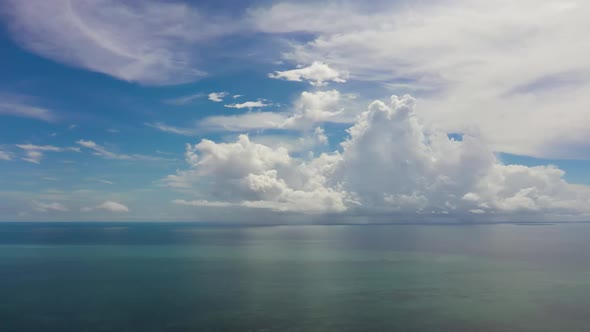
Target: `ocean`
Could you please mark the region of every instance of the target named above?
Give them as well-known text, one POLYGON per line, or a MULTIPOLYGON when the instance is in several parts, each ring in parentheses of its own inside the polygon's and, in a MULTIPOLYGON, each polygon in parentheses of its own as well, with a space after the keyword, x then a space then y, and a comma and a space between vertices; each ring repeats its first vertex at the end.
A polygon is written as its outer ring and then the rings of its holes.
POLYGON ((590 224, 400 225, 330 225, 252 226, 204 225, 193 223, 0 223, 0 332, 55 331, 158 331, 449 331, 453 332, 588 331, 590 324, 590 224))

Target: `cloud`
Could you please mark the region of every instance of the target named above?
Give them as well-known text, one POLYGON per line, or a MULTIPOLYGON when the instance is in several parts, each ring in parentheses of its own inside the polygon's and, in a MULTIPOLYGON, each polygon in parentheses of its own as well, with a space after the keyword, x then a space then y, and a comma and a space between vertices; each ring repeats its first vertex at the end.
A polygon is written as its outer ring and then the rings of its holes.
POLYGON ((286 212, 311 213, 345 213, 368 216, 375 215, 437 217, 461 219, 478 218, 509 220, 534 215, 538 217, 575 216, 582 218, 589 215, 590 187, 568 184, 563 178, 564 172, 553 166, 528 167, 519 165, 503 165, 484 141, 476 136, 464 135, 460 142, 451 138, 445 132, 433 127, 425 127, 415 111, 415 100, 409 96, 399 98, 393 95, 390 105, 375 100, 357 119, 355 123, 348 131, 350 137, 341 143, 342 152, 324 153, 311 159, 294 158, 285 147, 272 147, 252 142, 248 136, 241 135, 235 143, 220 143, 204 140, 193 146, 187 146, 186 160, 190 168, 168 176, 164 181, 172 187, 192 191, 202 199, 194 201, 178 200, 176 204, 220 206, 224 204, 286 212))
POLYGON ((44 145, 24 144, 16 144, 17 147, 24 150, 34 150, 41 151, 60 152, 69 151, 80 152, 80 149, 77 147, 67 147, 63 148, 50 145, 44 145))
POLYGON ((259 101, 247 101, 243 103, 237 103, 224 105, 225 107, 230 108, 234 108, 238 109, 247 108, 249 109, 266 107, 272 105, 266 103, 262 100, 257 100, 259 101))
POLYGON ((164 158, 153 156, 138 154, 122 154, 113 152, 98 144, 93 141, 81 139, 76 142, 78 144, 86 148, 90 149, 94 151, 93 155, 99 156, 106 159, 119 160, 132 160, 155 161, 170 161, 171 159, 164 158))
POLYGON ((209 93, 208 98, 210 101, 217 102, 222 102, 225 97, 229 95, 229 93, 227 92, 211 92, 213 93, 209 93))
POLYGON ((206 201, 219 202, 221 197, 230 204, 255 208, 263 208, 279 211, 294 211, 308 213, 319 213, 341 211, 345 210, 342 194, 323 185, 326 179, 324 173, 329 171, 332 159, 327 156, 318 158, 308 166, 297 163, 283 147, 275 149, 251 142, 247 136, 241 135, 236 143, 216 143, 205 139, 195 146, 187 146, 186 159, 191 166, 190 170, 168 176, 165 181, 172 187, 181 188, 190 188, 204 179, 211 182, 211 196, 215 199, 206 201))
POLYGON ((311 85, 318 86, 323 86, 327 85, 329 81, 341 83, 346 82, 347 73, 341 73, 330 67, 328 65, 318 61, 314 61, 310 66, 286 71, 277 71, 274 73, 268 75, 270 78, 283 79, 290 81, 298 81, 307 80, 311 85))
POLYGON ((590 51, 590 41, 584 33, 590 29, 590 4, 585 2, 543 1, 530 0, 493 2, 460 0, 448 2, 423 1, 410 3, 393 1, 370 6, 359 2, 282 2, 250 11, 251 20, 259 31, 276 35, 286 34, 291 48, 283 53, 284 60, 294 63, 308 63, 319 61, 350 71, 350 79, 393 89, 394 93, 414 93, 422 99, 419 111, 426 124, 435 124, 449 132, 468 132, 476 127, 495 151, 549 158, 590 158, 590 116, 586 106, 590 104, 590 57, 583 56, 590 51), (308 38, 298 40, 291 37, 296 33, 305 33, 308 38))
POLYGON ((130 211, 128 207, 120 203, 112 201, 106 201, 94 207, 86 207, 81 209, 82 212, 89 212, 97 210, 102 210, 115 213, 126 213, 130 211))
POLYGON ((4 3, 2 9, 7 15, 11 33, 18 43, 30 51, 61 63, 109 75, 118 79, 145 84, 161 85, 183 83, 193 81, 203 76, 203 72, 196 68, 195 60, 199 59, 198 48, 209 39, 225 35, 236 29, 234 21, 207 13, 203 13, 185 4, 165 2, 145 1, 137 6, 120 1, 108 0, 75 1, 65 0, 57 0, 49 2, 42 0, 21 1, 9 0, 4 3))
POLYGON ((284 114, 272 112, 249 112, 244 114, 227 116, 216 116, 208 117, 199 122, 199 127, 211 131, 238 131, 264 129, 281 128, 288 117, 284 114))
POLYGON ((182 200, 174 200, 172 201, 174 204, 191 206, 210 207, 226 207, 233 206, 233 204, 232 203, 224 202, 213 202, 205 200, 194 200, 190 201, 182 200))
POLYGON ((35 150, 29 150, 25 152, 25 157, 21 158, 23 160, 32 163, 39 164, 41 160, 43 157, 43 153, 39 151, 35 150))
POLYGON ((208 130, 235 131, 245 131, 263 129, 304 129, 304 130, 312 128, 317 124, 326 122, 339 123, 353 123, 357 114, 345 111, 352 108, 351 99, 349 95, 343 96, 338 90, 327 90, 329 91, 302 92, 290 112, 251 112, 239 115, 221 116, 214 116, 205 118, 199 123, 199 127, 208 130))
POLYGON ((76 143, 84 147, 95 151, 94 153, 95 155, 103 157, 107 159, 113 159, 128 160, 133 159, 131 156, 123 154, 117 154, 107 150, 107 149, 102 146, 97 144, 93 141, 80 139, 76 143))
POLYGON ((159 122, 155 123, 145 123, 146 126, 156 129, 163 132, 171 133, 179 135, 189 136, 193 136, 197 134, 197 129, 183 128, 167 125, 163 123, 159 122))
POLYGON ((9 152, 0 150, 0 160, 3 160, 8 161, 12 160, 12 154, 9 152))
POLYGON ((194 94, 166 100, 165 102, 169 104, 176 105, 186 105, 191 103, 195 100, 203 97, 206 95, 203 93, 198 93, 194 94))
POLYGON ((48 212, 52 211, 63 212, 67 212, 69 209, 64 205, 60 203, 55 202, 51 203, 47 203, 35 201, 32 201, 32 207, 35 211, 40 212, 48 212))
POLYGON ((352 123, 355 117, 344 113, 344 102, 342 96, 339 91, 335 90, 328 90, 330 91, 302 92, 299 99, 295 103, 293 115, 288 118, 282 126, 286 128, 305 128, 310 127, 318 123, 330 122, 341 123, 352 123))
POLYGON ((47 122, 53 122, 57 120, 57 117, 54 112, 46 108, 34 105, 31 97, 27 96, 8 94, 0 94, 0 115, 5 115, 39 120, 47 122))
POLYGON ((67 147, 63 148, 50 145, 45 145, 23 144, 16 144, 16 148, 17 147, 25 151, 25 156, 21 159, 32 163, 39 164, 42 159, 44 155, 43 152, 63 152, 67 151, 80 152, 80 149, 77 147, 67 147))
POLYGON ((317 126, 315 129, 303 132, 295 132, 292 136, 284 133, 270 134, 258 134, 249 136, 249 138, 252 142, 270 147, 274 149, 281 148, 285 148, 292 154, 301 153, 305 153, 312 156, 314 152, 321 151, 328 146, 328 138, 323 128, 317 126))
POLYGON ((59 178, 55 177, 42 177, 43 180, 50 181, 59 181, 59 178))

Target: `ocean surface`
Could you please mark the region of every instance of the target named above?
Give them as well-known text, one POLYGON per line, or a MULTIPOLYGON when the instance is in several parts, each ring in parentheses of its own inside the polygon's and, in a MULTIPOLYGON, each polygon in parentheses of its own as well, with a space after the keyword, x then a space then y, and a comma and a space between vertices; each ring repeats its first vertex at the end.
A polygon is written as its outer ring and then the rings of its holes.
POLYGON ((448 331, 454 332, 529 331, 590 331, 590 224, 462 225, 298 226, 242 227, 173 223, 0 223, 0 332, 158 331, 448 331))

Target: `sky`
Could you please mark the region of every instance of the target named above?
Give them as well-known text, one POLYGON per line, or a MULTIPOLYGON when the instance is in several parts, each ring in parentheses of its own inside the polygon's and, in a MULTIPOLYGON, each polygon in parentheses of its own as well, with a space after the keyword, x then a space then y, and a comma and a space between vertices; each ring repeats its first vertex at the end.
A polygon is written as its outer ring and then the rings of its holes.
POLYGON ((590 220, 590 79, 590 4, 585 1, 546 0, 490 1, 477 0, 281 1, 222 1, 8 0, 0 1, 0 221, 188 221, 249 223, 348 222, 430 222, 569 221, 590 220))

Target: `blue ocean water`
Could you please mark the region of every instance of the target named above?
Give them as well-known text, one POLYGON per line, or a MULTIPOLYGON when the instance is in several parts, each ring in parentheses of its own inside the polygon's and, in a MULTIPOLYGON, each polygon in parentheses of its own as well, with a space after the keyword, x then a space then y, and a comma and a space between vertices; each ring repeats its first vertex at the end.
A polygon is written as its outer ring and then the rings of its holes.
POLYGON ((261 227, 217 226, 181 223, 0 223, 0 331, 328 331, 588 331, 590 319, 590 224, 490 225, 267 226, 261 227))

